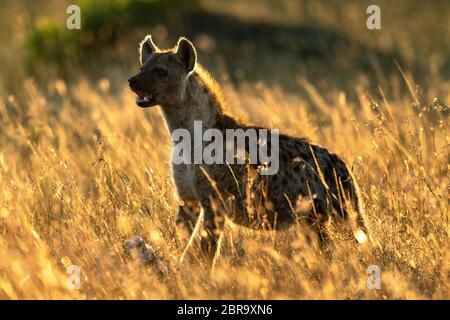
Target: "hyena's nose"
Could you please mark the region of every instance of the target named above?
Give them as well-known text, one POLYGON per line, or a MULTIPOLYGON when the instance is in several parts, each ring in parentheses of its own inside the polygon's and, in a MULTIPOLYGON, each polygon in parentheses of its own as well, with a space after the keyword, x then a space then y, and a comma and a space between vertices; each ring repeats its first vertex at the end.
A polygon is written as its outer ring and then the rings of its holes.
POLYGON ((134 76, 130 77, 128 80, 129 84, 131 87, 135 87, 137 84, 137 78, 134 76))

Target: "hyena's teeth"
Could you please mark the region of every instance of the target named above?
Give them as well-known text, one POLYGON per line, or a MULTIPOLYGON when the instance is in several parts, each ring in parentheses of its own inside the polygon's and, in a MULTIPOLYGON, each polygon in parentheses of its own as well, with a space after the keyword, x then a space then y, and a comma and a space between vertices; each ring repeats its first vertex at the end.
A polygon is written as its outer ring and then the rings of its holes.
POLYGON ((152 96, 148 94, 143 96, 138 95, 136 99, 136 101, 140 103, 144 102, 145 103, 149 103, 152 97, 152 96))

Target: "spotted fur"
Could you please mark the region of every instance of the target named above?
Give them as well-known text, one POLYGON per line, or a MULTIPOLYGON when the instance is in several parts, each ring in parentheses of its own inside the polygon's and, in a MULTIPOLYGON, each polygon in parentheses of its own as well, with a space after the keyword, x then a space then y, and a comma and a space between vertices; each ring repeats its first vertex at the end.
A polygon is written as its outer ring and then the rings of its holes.
MULTIPOLYGON (((282 229, 299 222, 304 223, 315 231, 325 248, 332 246, 326 229, 331 216, 345 222, 349 229, 367 234, 367 229, 364 222, 363 210, 357 184, 346 164, 341 158, 322 147, 302 138, 281 134, 279 138, 279 172, 272 176, 263 176, 259 174, 261 164, 198 165, 190 164, 173 165, 173 175, 181 202, 176 222, 191 234, 202 208, 204 213, 202 247, 206 255, 213 257, 216 251, 218 239, 226 215, 237 224, 256 229, 282 229)), ((197 62, 195 47, 186 38, 181 38, 175 48, 167 50, 161 50, 155 46, 149 35, 141 44, 140 52, 142 67, 140 73, 130 79, 130 87, 139 95, 149 94, 152 100, 145 107, 160 105, 169 131, 181 128, 188 129, 193 137, 193 121, 202 121, 204 130, 214 128, 221 130, 225 137, 225 129, 259 129, 257 127, 242 123, 226 113, 220 89, 212 78, 197 62), (167 71, 154 71, 162 69, 167 71)))

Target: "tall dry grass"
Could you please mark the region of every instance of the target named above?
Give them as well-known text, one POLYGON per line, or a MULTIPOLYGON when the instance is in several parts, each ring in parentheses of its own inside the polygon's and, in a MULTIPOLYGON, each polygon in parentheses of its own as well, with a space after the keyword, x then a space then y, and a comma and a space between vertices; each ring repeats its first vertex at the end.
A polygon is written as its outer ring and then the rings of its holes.
MULTIPOLYGON (((234 298, 352 299, 441 298, 448 299, 450 278, 449 174, 450 168, 449 127, 450 84, 448 74, 448 1, 378 1, 382 9, 382 31, 368 31, 365 27, 367 1, 252 1, 245 4, 241 1, 200 1, 207 10, 249 21, 266 21, 274 24, 316 26, 345 35, 352 42, 361 42, 373 49, 397 51, 413 65, 423 65, 427 71, 423 77, 414 80, 407 70, 386 74, 381 66, 377 70, 377 88, 368 89, 373 82, 357 64, 352 58, 362 53, 342 52, 338 57, 326 56, 325 61, 301 58, 298 54, 276 55, 272 52, 255 52, 256 61, 247 57, 241 61, 246 72, 238 77, 220 55, 233 53, 233 42, 227 52, 199 50, 202 63, 209 66, 217 65, 216 76, 222 85, 230 110, 247 120, 309 138, 342 155, 350 165, 361 187, 373 243, 371 247, 362 249, 345 240, 336 229, 331 233, 338 247, 333 260, 327 260, 316 247, 306 245, 303 231, 294 227, 287 232, 263 233, 240 228, 228 223, 225 229, 221 252, 214 270, 207 270, 197 258, 194 244, 183 263, 178 262, 184 248, 173 238, 177 201, 170 171, 169 137, 158 108, 143 110, 135 106, 134 97, 125 84, 131 69, 137 67, 136 53, 137 39, 150 30, 139 29, 108 50, 109 54, 94 57, 94 65, 72 65, 66 80, 52 77, 53 66, 47 61, 40 79, 35 80, 22 68, 27 34, 44 20, 51 19, 64 28, 66 7, 73 1, 47 1, 44 6, 39 2, 3 0, 1 4, 0 95, 0 299, 35 299, 234 298), (123 251, 123 243, 137 234, 152 244, 167 261, 167 277, 163 279, 150 267, 143 267, 123 251), (73 291, 67 287, 66 268, 73 264, 81 268, 81 288, 73 291), (367 285, 367 267, 376 264, 381 270, 381 290, 368 290, 367 285), (350 72, 334 74, 326 69, 329 61, 340 59, 350 72), (268 79, 250 80, 248 70, 266 74, 268 79), (342 90, 334 86, 348 77, 356 80, 342 90)), ((236 61, 248 49, 236 52, 236 61)), ((165 26, 151 26, 166 32, 165 26)))
MULTIPOLYGON (((192 255, 181 264, 179 259, 183 248, 176 243, 173 232, 177 201, 170 171, 169 137, 158 108, 142 110, 135 106, 134 96, 125 85, 113 92, 107 79, 96 82, 81 79, 70 85, 62 80, 51 81, 42 89, 30 78, 25 81, 19 97, 8 95, 0 104, 0 269, 0 298, 62 298, 117 299, 151 298, 263 298, 336 298, 341 299, 366 298, 449 298, 449 269, 449 151, 448 106, 433 99, 433 92, 417 92, 412 77, 399 71, 398 79, 412 88, 409 95, 393 94, 391 98, 382 98, 385 87, 395 87, 394 83, 380 83, 380 95, 376 97, 357 89, 357 99, 351 102, 344 92, 327 92, 335 101, 330 105, 308 79, 298 78, 298 86, 309 92, 309 100, 284 92, 279 88, 243 81, 239 89, 223 81, 225 95, 232 111, 252 121, 310 138, 342 155, 351 166, 361 187, 373 240, 372 246, 364 251, 341 237, 339 232, 332 233, 338 245, 336 255, 330 262, 315 248, 307 245, 301 230, 294 227, 287 232, 267 233, 253 231, 226 224, 221 253, 214 269, 209 271, 196 258, 194 245, 192 255), (143 267, 124 253, 123 242, 137 234, 144 236, 168 261, 168 276, 162 280, 152 268, 143 267), (67 289, 66 267, 73 264, 81 268, 81 290, 67 289), (376 264, 382 271, 382 289, 367 290, 367 268, 376 264)), ((448 92, 450 83, 440 80, 439 87, 448 92)))

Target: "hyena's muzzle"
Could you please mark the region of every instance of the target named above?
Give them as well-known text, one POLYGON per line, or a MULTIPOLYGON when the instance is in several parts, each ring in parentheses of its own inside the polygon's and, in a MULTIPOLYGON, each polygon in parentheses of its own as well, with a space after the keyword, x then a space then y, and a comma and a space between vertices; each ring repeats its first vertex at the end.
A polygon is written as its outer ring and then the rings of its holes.
POLYGON ((138 74, 131 77, 128 80, 129 85, 132 91, 136 93, 137 97, 136 98, 136 104, 140 107, 145 108, 150 107, 156 105, 155 96, 155 95, 148 90, 145 85, 145 82, 140 72, 138 74))

